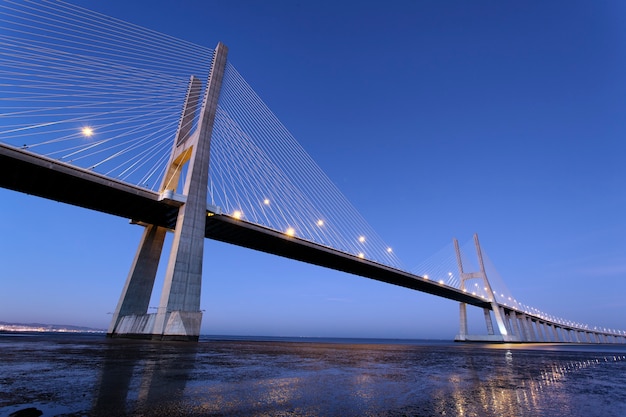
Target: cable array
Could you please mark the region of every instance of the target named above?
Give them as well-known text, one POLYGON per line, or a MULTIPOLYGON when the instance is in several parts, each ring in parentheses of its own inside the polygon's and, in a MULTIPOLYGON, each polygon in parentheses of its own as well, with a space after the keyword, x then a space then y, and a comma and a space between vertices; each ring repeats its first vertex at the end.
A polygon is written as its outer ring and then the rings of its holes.
MULTIPOLYGON (((187 42, 61 1, 5 0, 0 4, 0 82, 3 92, 0 102, 0 141, 152 190, 159 189, 180 120, 181 112, 192 74, 200 77, 204 85, 210 69, 213 50, 187 42)), ((364 258, 396 267, 401 265, 396 256, 339 191, 233 67, 228 63, 212 135, 209 192, 211 203, 246 220, 364 258)), ((183 129, 193 133, 198 117, 197 113, 189 129, 183 129)))
POLYGON ((400 268, 401 264, 391 248, 380 238, 248 84, 232 65, 227 63, 212 138, 211 150, 209 198, 211 203, 220 207, 226 213, 292 235, 340 250, 373 261, 400 268))
POLYGON ((206 79, 211 64, 212 50, 61 1, 3 0, 0 4, 0 24, 3 28, 0 37, 0 142, 22 148, 146 188, 156 189, 163 174, 178 124, 190 76, 195 73, 206 79))

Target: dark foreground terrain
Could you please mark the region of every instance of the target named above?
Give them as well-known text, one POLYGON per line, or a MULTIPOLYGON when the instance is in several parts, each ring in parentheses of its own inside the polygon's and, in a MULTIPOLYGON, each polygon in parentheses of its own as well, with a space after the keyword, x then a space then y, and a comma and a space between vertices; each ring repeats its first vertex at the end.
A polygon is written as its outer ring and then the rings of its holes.
POLYGON ((235 340, 201 339, 201 343, 161 343, 107 339, 102 335, 0 334, 0 417, 31 407, 48 416, 445 416, 589 416, 626 417, 626 346, 539 345, 469 345, 423 341, 342 341, 330 340, 304 341, 239 339, 235 340))

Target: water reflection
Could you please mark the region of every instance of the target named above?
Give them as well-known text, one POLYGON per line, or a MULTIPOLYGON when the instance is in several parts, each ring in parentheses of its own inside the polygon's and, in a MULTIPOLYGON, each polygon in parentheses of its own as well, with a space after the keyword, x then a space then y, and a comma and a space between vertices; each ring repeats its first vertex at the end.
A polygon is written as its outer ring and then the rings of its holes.
POLYGON ((86 339, 73 342, 61 338, 0 343, 3 359, 0 363, 0 411, 10 407, 12 411, 34 405, 45 411, 44 415, 136 416, 201 416, 224 415, 253 416, 441 416, 482 417, 499 416, 542 417, 599 415, 616 417, 626 415, 626 349, 604 352, 596 347, 571 352, 562 347, 528 346, 494 346, 443 344, 363 344, 212 341, 195 344, 86 339))
MULTIPOLYGON (((466 376, 453 375, 449 378, 451 391, 449 398, 444 391, 435 395, 436 413, 444 415, 467 416, 534 416, 589 415, 584 411, 571 407, 581 400, 575 397, 577 392, 586 390, 583 384, 601 375, 594 368, 614 362, 626 361, 626 355, 614 355, 582 360, 563 360, 560 356, 550 359, 538 354, 531 355, 527 352, 517 352, 505 350, 501 367, 497 357, 493 364, 477 363, 473 357, 468 357, 466 369, 470 370, 466 376), (589 375, 583 375, 586 370, 589 375)), ((587 407, 593 411, 595 399, 587 393, 584 401, 588 401, 587 407)), ((617 417, 626 405, 618 401, 618 407, 613 407, 617 417)), ((603 402, 608 399, 600 398, 603 402)))
POLYGON ((186 385, 195 363, 198 345, 175 343, 157 343, 123 340, 111 340, 104 349, 101 373, 95 392, 91 415, 125 415, 138 412, 143 409, 154 409, 155 405, 161 406, 168 403, 176 404, 182 400, 186 385))

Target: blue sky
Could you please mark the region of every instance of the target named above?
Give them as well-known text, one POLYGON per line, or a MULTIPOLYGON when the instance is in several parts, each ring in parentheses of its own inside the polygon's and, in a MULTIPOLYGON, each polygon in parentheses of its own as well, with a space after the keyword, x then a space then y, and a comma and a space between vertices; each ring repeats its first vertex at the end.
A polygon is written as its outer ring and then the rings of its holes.
MULTIPOLYGON (((621 1, 480 2, 398 1, 393 2, 269 1, 109 1, 81 0, 74 3, 211 48, 220 40, 229 46, 229 60, 407 266, 415 266, 448 244, 454 236, 465 242, 475 233, 516 299, 555 315, 593 325, 626 329, 626 193, 624 189, 626 144, 626 6, 621 1)), ((202 306, 204 333, 248 335, 452 338, 458 330, 458 307, 454 302, 357 277, 210 241, 206 241, 202 306)), ((2 218, 0 320, 75 324, 107 328, 143 230, 122 219, 0 189, 2 218)), ((475 329, 481 332, 483 324, 476 320, 475 329)))

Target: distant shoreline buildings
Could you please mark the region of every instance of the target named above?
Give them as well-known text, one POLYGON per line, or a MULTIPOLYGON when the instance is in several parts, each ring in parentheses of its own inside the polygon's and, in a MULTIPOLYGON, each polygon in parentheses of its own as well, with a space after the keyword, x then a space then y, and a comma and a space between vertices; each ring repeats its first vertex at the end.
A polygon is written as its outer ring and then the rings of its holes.
POLYGON ((105 333, 106 331, 102 329, 97 329, 85 327, 68 325, 55 325, 35 323, 30 323, 26 324, 20 323, 12 323, 0 322, 0 332, 47 332, 70 333, 105 333))

